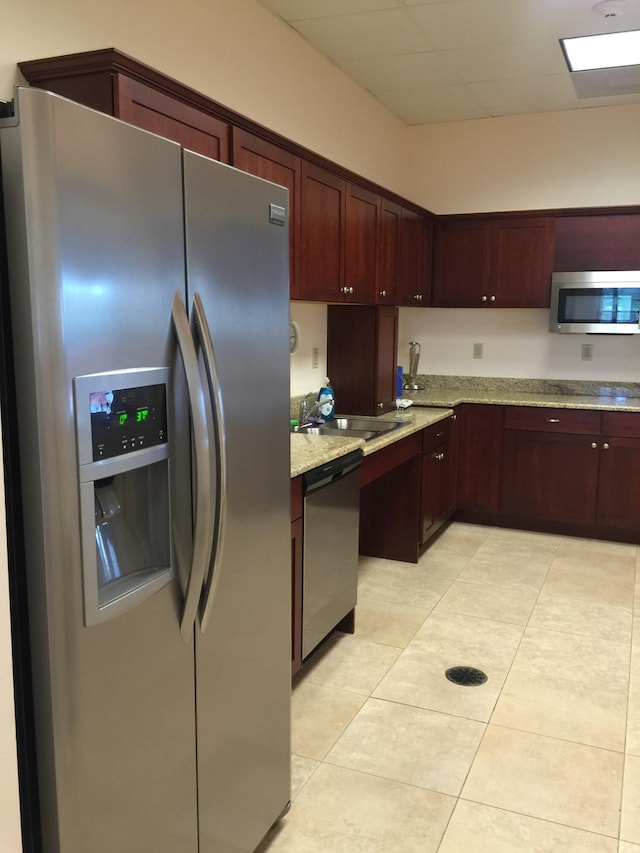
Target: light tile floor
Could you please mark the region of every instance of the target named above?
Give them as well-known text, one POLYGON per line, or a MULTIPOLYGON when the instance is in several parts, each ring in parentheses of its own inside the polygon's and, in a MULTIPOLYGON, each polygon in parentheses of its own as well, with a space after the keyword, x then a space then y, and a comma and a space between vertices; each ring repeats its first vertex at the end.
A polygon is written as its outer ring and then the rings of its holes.
POLYGON ((640 853, 640 576, 636 546, 454 523, 433 543, 417 565, 367 558, 361 559, 355 635, 333 634, 295 681, 293 693, 293 801, 291 811, 265 840, 260 853, 579 853, 640 853), (445 679, 444 670, 458 664, 477 666, 489 676, 485 685, 458 687, 445 679))

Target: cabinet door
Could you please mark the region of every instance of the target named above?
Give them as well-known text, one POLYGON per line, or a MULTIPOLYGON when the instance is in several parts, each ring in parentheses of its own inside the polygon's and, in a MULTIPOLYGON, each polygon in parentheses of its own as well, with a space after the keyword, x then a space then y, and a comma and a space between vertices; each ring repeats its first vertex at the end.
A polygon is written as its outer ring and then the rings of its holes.
POLYGON ((500 510, 506 514, 525 516, 532 519, 584 524, 593 524, 595 520, 599 437, 574 434, 557 434, 550 432, 533 432, 522 430, 505 430, 504 437, 500 510))
POLYGON ((300 224, 299 209, 300 202, 301 158, 282 148, 242 129, 234 127, 232 133, 232 160, 235 167, 261 178, 286 187, 289 191, 290 297, 294 299, 300 298, 297 268, 300 224))
POLYGON ((344 252, 346 183, 343 179, 320 167, 303 160, 302 165, 301 206, 301 225, 300 294, 303 299, 331 302, 344 301, 344 252))
POLYGON ((397 342, 397 308, 390 306, 358 305, 329 305, 327 313, 327 368, 335 394, 338 411, 349 414, 376 415, 395 409, 395 377, 397 342))
POLYGON ((570 216, 559 216, 556 221, 555 260, 554 267, 555 271, 598 270, 640 270, 640 214, 625 214, 570 216))
POLYGON ((400 232, 401 210, 400 205, 382 197, 380 216, 379 263, 376 301, 380 304, 395 305, 397 300, 399 271, 400 245, 400 232))
POLYGON ((376 415, 395 409, 396 391, 397 324, 398 320, 398 313, 396 307, 386 306, 379 306, 375 309, 377 322, 376 339, 376 364, 374 380, 375 388, 376 415))
POLYGON ((429 307, 429 296, 428 281, 423 281, 424 261, 423 249, 425 236, 422 217, 413 211, 401 207, 400 228, 400 256, 399 263, 398 304, 414 307, 429 307))
POLYGON ((490 254, 490 225, 489 221, 463 220, 452 220, 443 222, 437 222, 434 229, 432 303, 436 307, 479 307, 490 303, 490 296, 488 279, 490 254))
POLYGON ((173 140, 193 151, 224 163, 229 163, 229 138, 230 128, 228 124, 206 112, 130 77, 118 73, 115 78, 115 115, 121 119, 142 128, 173 140))
POLYGON ((497 220, 491 223, 490 287, 489 302, 495 296, 495 307, 549 307, 551 275, 553 270, 554 231, 552 218, 537 218, 497 220))
POLYGON ((345 301, 371 304, 375 302, 378 265, 378 250, 380 211, 380 196, 355 184, 348 184, 346 196, 345 273, 344 285, 345 291, 345 301))
POLYGON ((606 526, 637 531, 640 527, 640 438, 604 437, 600 443, 599 475, 596 523, 606 526))
POLYGON ((454 510, 454 495, 453 482, 456 474, 454 453, 450 442, 446 442, 435 449, 423 454, 422 459, 421 502, 421 545, 437 532, 450 516, 454 510))
POLYGON ((504 414, 502 406, 474 404, 464 404, 459 407, 457 427, 458 431, 458 509, 475 512, 497 512, 501 471, 501 459, 503 420, 504 414))

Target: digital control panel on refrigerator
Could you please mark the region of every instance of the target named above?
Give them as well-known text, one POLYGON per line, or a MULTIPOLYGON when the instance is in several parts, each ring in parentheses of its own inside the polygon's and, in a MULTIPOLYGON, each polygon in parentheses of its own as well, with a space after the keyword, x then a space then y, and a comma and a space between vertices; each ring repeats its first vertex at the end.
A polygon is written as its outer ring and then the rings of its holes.
POLYGON ((167 404, 165 383, 113 390, 102 388, 90 392, 88 401, 91 418, 91 436, 93 461, 111 458, 167 442, 167 404))

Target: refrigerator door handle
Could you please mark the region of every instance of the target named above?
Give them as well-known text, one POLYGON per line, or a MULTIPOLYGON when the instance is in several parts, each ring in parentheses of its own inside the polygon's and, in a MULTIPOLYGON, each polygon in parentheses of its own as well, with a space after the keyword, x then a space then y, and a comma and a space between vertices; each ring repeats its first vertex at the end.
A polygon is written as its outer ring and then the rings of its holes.
POLYGON ((172 317, 178 345, 184 368, 193 430, 195 481, 193 553, 184 600, 181 627, 182 638, 187 643, 191 638, 207 567, 210 560, 213 543, 213 527, 210 522, 212 507, 211 471, 209 462, 210 432, 204 390, 200 377, 197 355, 188 318, 180 292, 176 291, 173 298, 172 317))
POLYGON ((213 540, 215 544, 215 552, 212 556, 209 572, 205 582, 205 590, 200 615, 201 630, 204 634, 210 616, 219 579, 226 527, 227 463, 225 422, 222 395, 217 371, 212 339, 201 297, 196 292, 193 303, 195 324, 203 357, 212 408, 214 412, 214 443, 216 460, 215 491, 217 495, 216 508, 213 529, 213 540))

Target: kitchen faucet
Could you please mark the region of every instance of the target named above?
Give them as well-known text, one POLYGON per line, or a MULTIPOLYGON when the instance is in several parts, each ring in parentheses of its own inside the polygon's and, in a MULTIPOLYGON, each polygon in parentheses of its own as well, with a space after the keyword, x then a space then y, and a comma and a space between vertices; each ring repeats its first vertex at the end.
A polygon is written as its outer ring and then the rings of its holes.
POLYGON ((309 401, 312 396, 312 393, 308 393, 303 398, 300 405, 300 415, 299 420, 301 425, 307 424, 307 419, 312 415, 314 411, 319 410, 321 406, 326 404, 326 399, 317 401, 309 408, 309 401))

